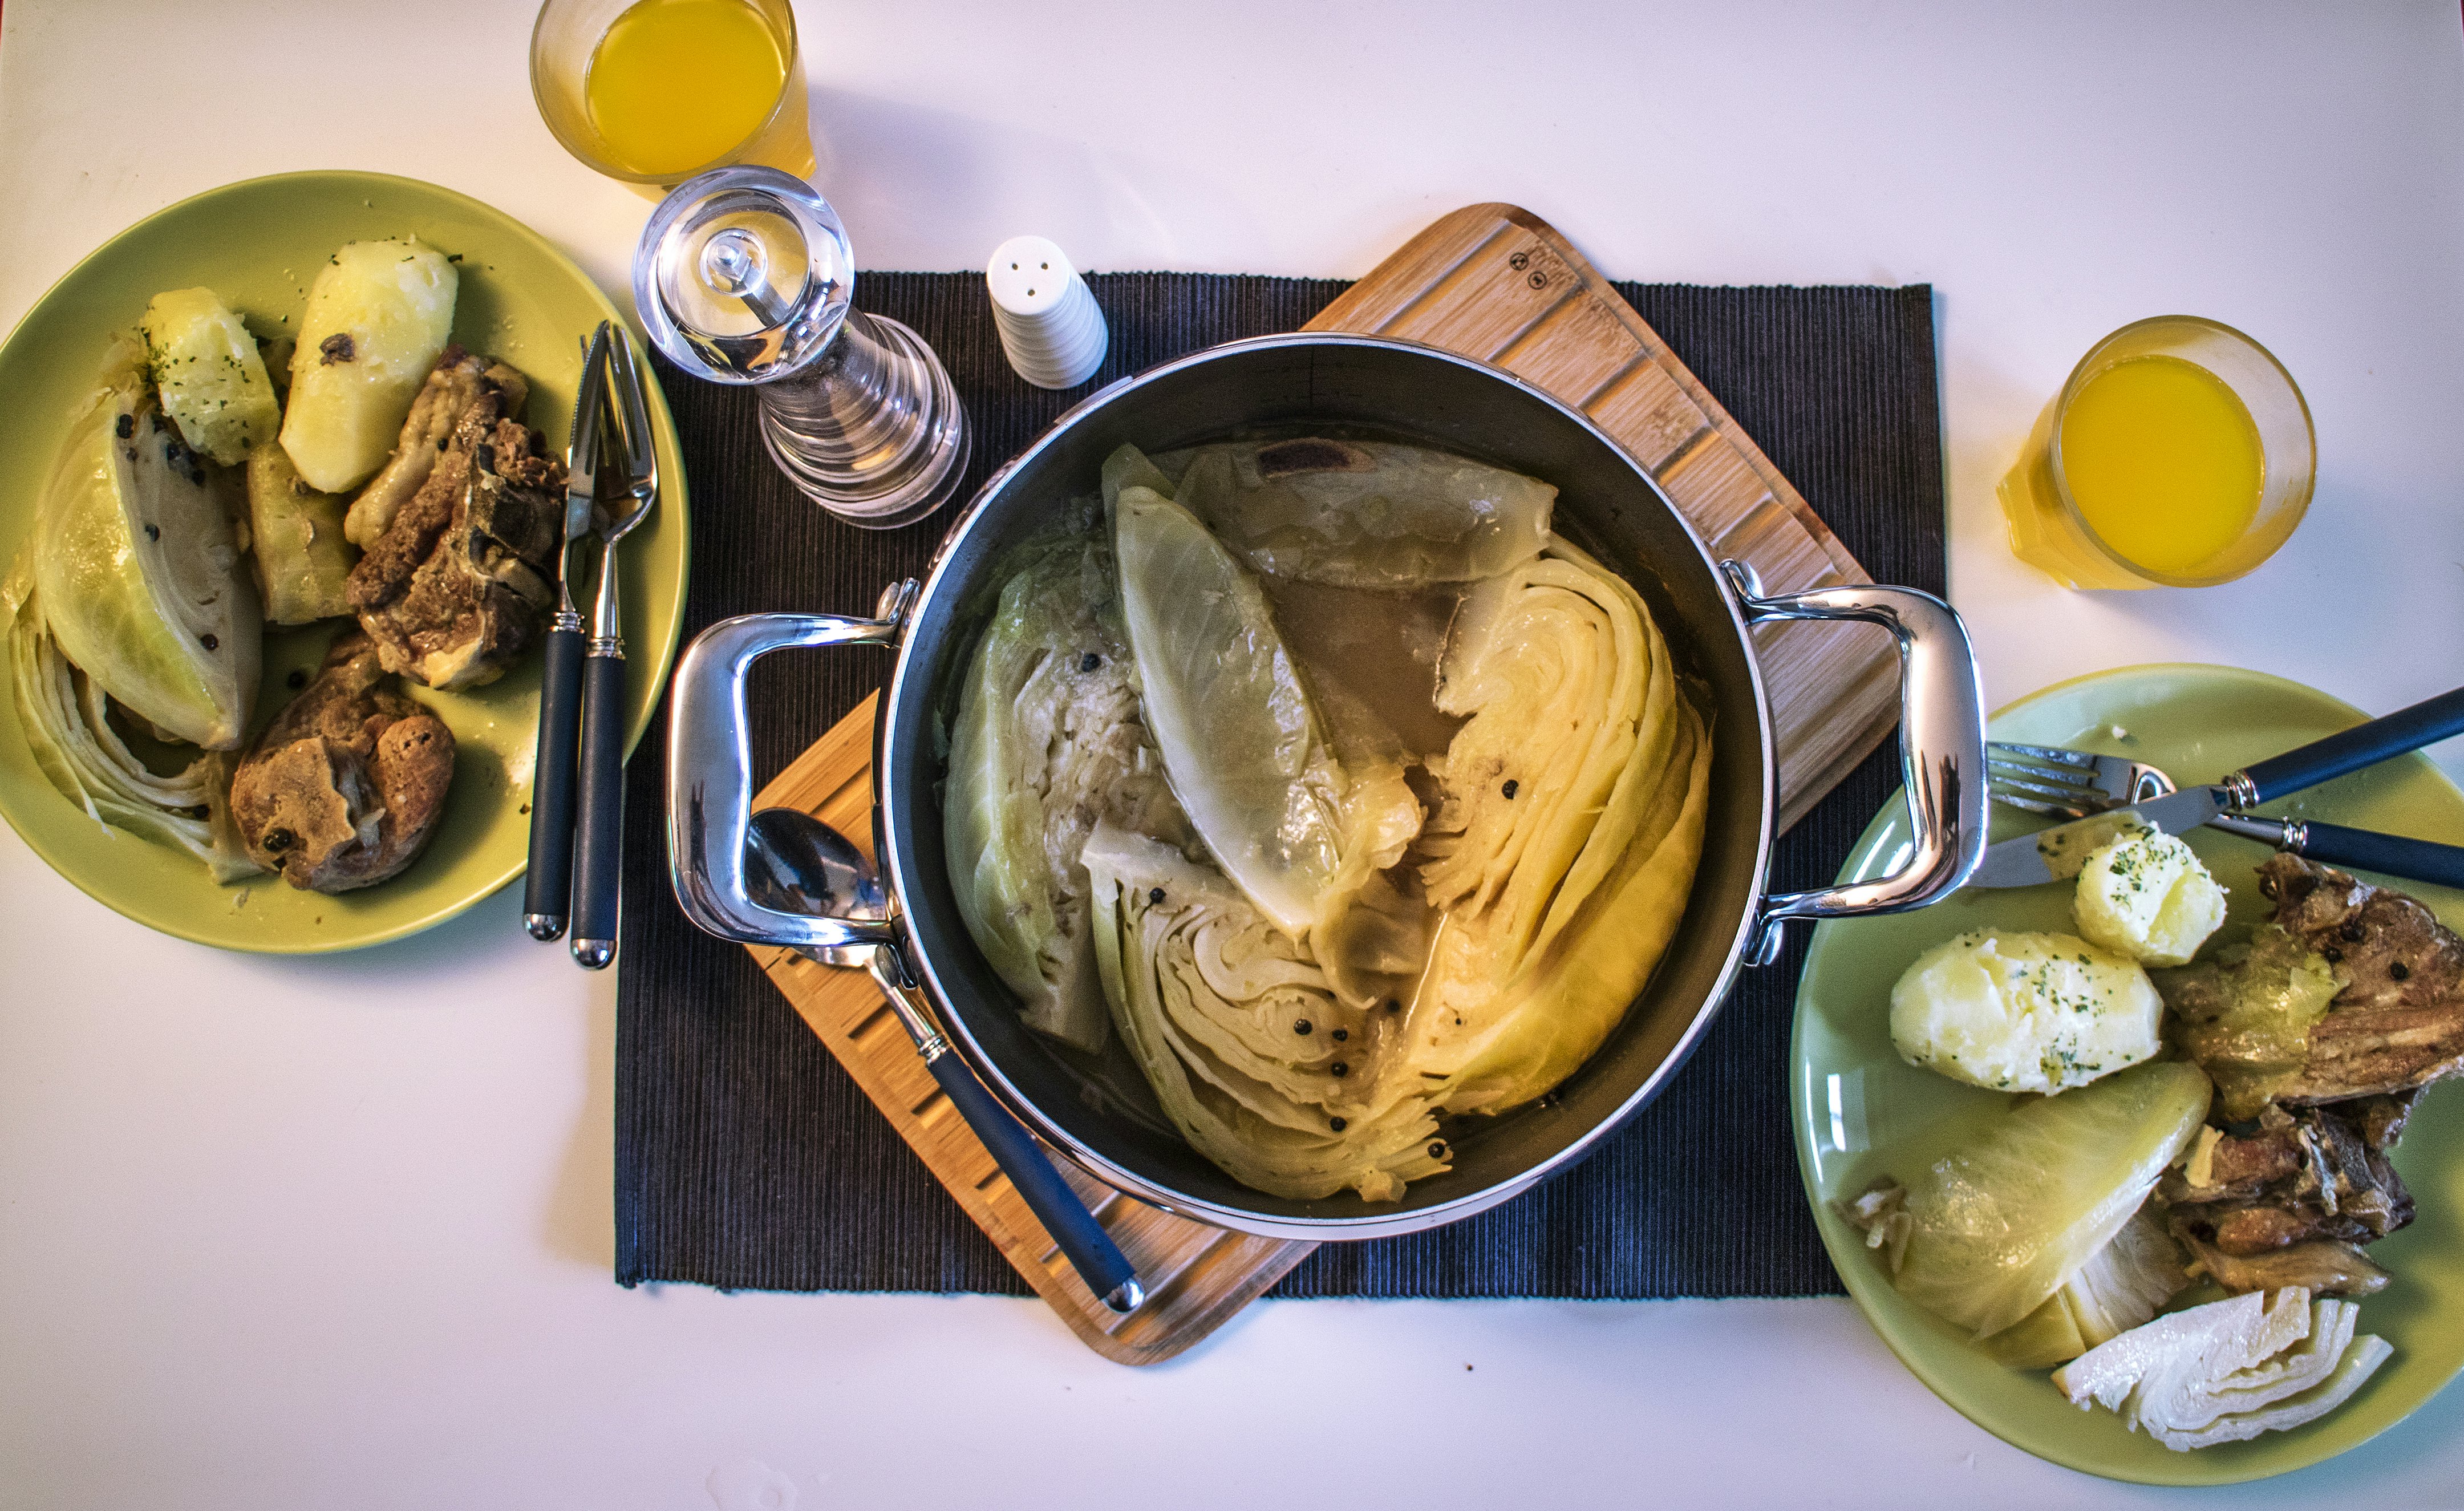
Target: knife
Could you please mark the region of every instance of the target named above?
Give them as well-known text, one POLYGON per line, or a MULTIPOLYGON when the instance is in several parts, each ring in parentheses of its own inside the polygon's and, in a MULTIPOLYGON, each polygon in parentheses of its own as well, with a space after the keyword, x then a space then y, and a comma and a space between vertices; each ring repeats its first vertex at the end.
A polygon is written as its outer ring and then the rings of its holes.
POLYGON ((529 859, 525 886, 525 926, 533 939, 553 942, 564 933, 569 909, 575 825, 581 678, 584 646, 583 621, 574 600, 577 549, 592 533, 611 323, 602 320, 588 340, 569 434, 566 498, 559 568, 560 606, 546 640, 536 752, 529 859))
POLYGON ((2464 688, 2373 720, 2231 774, 2216 783, 2199 786, 1991 845, 1968 885, 1988 889, 2036 885, 2075 876, 2087 854, 2134 824, 2175 835, 2210 823, 2326 862, 2452 886, 2464 886, 2464 848, 2326 823, 2236 813, 2256 803, 2297 792, 2464 731, 2464 688))

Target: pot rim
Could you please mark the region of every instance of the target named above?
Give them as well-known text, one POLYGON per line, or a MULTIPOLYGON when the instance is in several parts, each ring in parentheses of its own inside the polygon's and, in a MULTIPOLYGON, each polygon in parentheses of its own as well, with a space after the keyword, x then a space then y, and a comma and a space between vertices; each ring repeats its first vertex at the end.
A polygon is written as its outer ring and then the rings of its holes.
POLYGON ((1296 332, 1243 339, 1194 352, 1107 385, 1066 411, 1015 458, 992 473, 947 533, 904 620, 909 626, 946 590, 959 545, 979 525, 1007 480, 1089 416, 1128 393, 1197 367, 1254 351, 1297 347, 1386 349, 1479 372, 1553 408, 1599 442, 1675 517, 1714 582, 1751 680, 1762 775, 1759 827, 1747 900, 1727 944, 1722 970, 1661 1061, 1608 1115, 1521 1174, 1432 1206, 1317 1217, 1268 1215, 1191 1195, 1157 1184, 1084 1145, 1022 1091, 977 1040, 910 924, 904 901, 913 883, 907 841, 884 797, 900 776, 885 768, 884 757, 896 746, 912 667, 913 641, 904 632, 883 699, 874 750, 874 822, 880 860, 912 970, 931 994, 947 1038, 984 1084, 1044 1141, 1105 1183, 1176 1215, 1232 1230, 1281 1239, 1353 1240, 1397 1236, 1443 1226, 1494 1207, 1579 1162, 1663 1090, 1690 1056, 1729 995, 1756 928, 1759 901, 1766 895, 1776 815, 1776 755, 1767 690, 1748 624, 1707 543, 1645 467, 1582 410, 1496 365, 1422 343, 1345 333, 1296 332))

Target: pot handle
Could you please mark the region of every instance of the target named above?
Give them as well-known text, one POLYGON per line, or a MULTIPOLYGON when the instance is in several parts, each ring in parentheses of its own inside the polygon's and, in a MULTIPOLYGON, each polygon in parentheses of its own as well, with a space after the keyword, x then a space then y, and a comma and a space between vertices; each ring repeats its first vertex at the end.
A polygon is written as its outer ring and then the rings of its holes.
POLYGON ((1747 563, 1726 558, 1720 565, 1749 624, 1790 620, 1849 620, 1880 624, 1896 636, 1902 662, 1900 746, 1912 835, 1904 865, 1880 879, 1809 891, 1767 895, 1758 901, 1748 961, 1762 966, 1777 959, 1787 921, 1891 913, 1928 906, 1964 884, 1981 863, 1989 832, 1982 690, 1972 646, 1958 613, 1931 594, 1903 587, 1854 584, 1766 598, 1756 572, 1747 563))
POLYGON ((752 662, 772 650, 838 645, 896 646, 917 585, 906 580, 884 591, 876 619, 772 613, 740 616, 719 622, 699 634, 675 664, 670 710, 667 819, 671 885, 684 913, 707 932, 736 942, 826 950, 897 945, 895 924, 781 912, 756 904, 747 894, 743 861, 753 790, 743 683, 752 662))

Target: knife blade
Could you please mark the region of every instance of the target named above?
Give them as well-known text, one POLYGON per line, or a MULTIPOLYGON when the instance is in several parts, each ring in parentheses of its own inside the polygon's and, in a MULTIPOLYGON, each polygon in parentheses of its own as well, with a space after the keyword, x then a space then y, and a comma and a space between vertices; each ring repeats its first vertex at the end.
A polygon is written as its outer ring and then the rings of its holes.
POLYGON ((2174 835, 2201 826, 2227 809, 2228 793, 2220 786, 2192 787, 2145 802, 2123 807, 1991 845, 1968 886, 1989 889, 2033 886, 2075 877, 2089 853, 2130 828, 2151 828, 2174 835))

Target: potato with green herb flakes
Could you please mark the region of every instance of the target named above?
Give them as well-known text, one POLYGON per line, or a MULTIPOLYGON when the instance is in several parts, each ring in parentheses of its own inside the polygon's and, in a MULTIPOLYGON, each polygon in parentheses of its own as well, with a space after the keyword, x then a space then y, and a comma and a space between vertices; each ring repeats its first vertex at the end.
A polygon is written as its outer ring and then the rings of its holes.
POLYGON ((2057 1094, 2153 1057, 2161 1046, 2158 1030, 2163 1002, 2138 963, 2070 934, 1986 931, 1963 934, 1919 956, 1892 989, 1890 1022, 1893 1043, 1904 1061, 1970 1084, 1997 1090, 2057 1094))
POLYGON ((2176 837, 2144 827, 2116 838, 2088 854, 2080 868, 2072 912, 2082 936, 2149 966, 2185 966, 2226 918, 2226 894, 2185 842, 2176 837))
POLYGON ((310 291, 292 361, 292 383, 279 440, 304 480, 321 493, 342 493, 374 475, 391 451, 417 394, 451 339, 459 276, 449 258, 412 238, 351 243, 343 247, 319 270, 310 291))
POLYGON ((189 449, 224 466, 235 466, 275 438, 281 418, 275 391, 253 337, 211 289, 200 287, 157 294, 140 320, 163 409, 189 449))

